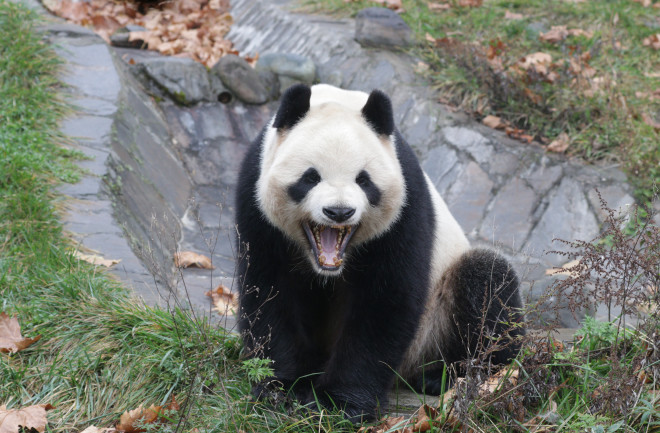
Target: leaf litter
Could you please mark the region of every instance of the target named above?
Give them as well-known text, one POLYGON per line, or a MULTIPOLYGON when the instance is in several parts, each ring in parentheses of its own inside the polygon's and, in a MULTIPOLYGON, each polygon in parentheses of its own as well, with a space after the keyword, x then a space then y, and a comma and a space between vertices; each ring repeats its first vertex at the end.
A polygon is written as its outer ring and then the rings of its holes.
POLYGON ((224 54, 239 54, 233 48, 233 44, 224 38, 234 21, 229 13, 229 0, 187 0, 153 3, 153 7, 145 8, 142 3, 132 1, 94 0, 87 2, 80 2, 72 0, 43 0, 43 4, 51 12, 76 24, 90 27, 106 41, 110 44, 110 36, 119 29, 131 24, 145 27, 144 31, 130 31, 129 40, 140 43, 146 48, 168 55, 190 58, 211 68, 224 54))
POLYGON ((11 317, 2 311, 0 314, 0 352, 7 353, 15 353, 28 347, 39 340, 42 336, 38 336, 33 338, 27 338, 22 336, 17 316, 11 317))

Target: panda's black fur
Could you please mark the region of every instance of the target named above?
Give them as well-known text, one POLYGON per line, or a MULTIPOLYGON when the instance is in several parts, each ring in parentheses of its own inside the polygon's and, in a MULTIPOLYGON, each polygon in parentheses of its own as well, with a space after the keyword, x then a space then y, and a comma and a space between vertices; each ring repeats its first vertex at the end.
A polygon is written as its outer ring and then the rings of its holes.
MULTIPOLYGON (((385 233, 354 248, 340 277, 320 276, 305 259, 300 247, 269 221, 259 207, 257 189, 266 127, 248 149, 239 174, 236 207, 239 258, 237 272, 240 291, 239 326, 248 355, 272 359, 275 382, 303 403, 317 402, 326 407, 339 406, 352 420, 371 419, 387 400, 387 394, 417 332, 427 304, 451 302, 455 328, 434 350, 441 352, 445 362, 453 363, 475 355, 479 341, 484 342, 493 334, 507 334, 510 308, 514 322, 520 320, 517 278, 506 260, 487 250, 470 250, 444 274, 442 285, 445 289, 429 295, 431 261, 436 220, 432 201, 424 174, 412 149, 395 129, 390 101, 383 93, 373 91, 361 114, 376 134, 395 137, 397 157, 405 180, 406 200, 397 219, 385 233)), ((309 108, 310 88, 300 85, 291 88, 285 93, 272 125, 284 134, 303 121, 309 108)), ((440 392, 441 370, 437 363, 422 369, 421 365, 437 359, 419 359, 420 369, 406 376, 419 391, 440 392)), ((492 360, 497 363, 507 362, 514 356, 520 344, 515 339, 493 353, 492 360)), ((289 193, 292 200, 305 198, 305 187, 292 185, 289 193)), ((365 182, 373 197, 379 194, 378 186, 365 182)), ((522 333, 522 328, 516 327, 509 333, 512 338, 522 333)), ((256 394, 264 390, 262 384, 254 388, 256 394)))

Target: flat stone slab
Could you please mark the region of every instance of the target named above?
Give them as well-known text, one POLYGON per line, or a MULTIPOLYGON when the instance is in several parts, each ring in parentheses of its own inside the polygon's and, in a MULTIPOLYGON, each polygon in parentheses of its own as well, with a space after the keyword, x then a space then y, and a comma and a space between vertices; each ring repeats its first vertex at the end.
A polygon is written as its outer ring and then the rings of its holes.
POLYGON ((372 7, 361 10, 355 17, 355 40, 362 45, 366 47, 404 47, 409 46, 412 42, 412 32, 410 28, 400 16, 390 9, 378 7, 372 7))

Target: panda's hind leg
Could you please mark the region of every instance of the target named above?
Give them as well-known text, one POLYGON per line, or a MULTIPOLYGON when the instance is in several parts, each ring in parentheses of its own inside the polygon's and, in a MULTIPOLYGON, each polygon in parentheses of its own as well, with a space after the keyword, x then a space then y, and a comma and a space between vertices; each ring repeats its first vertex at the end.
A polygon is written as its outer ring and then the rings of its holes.
POLYGON ((513 359, 520 349, 521 337, 525 332, 522 323, 521 302, 519 292, 519 281, 510 263, 497 253, 486 249, 472 249, 465 253, 449 267, 430 295, 426 325, 431 329, 424 341, 423 360, 419 360, 417 365, 427 363, 422 373, 416 373, 412 385, 417 391, 429 394, 439 394, 451 387, 455 377, 465 375, 464 361, 478 360, 480 365, 489 362, 493 364, 504 364, 513 359))
POLYGON ((511 265, 505 258, 491 250, 483 249, 472 249, 461 256, 443 276, 439 295, 445 298, 442 308, 448 317, 453 329, 453 345, 446 348, 444 352, 449 352, 450 356, 445 358, 448 363, 477 358, 488 360, 494 364, 504 364, 514 358, 520 349, 521 337, 524 333, 518 277, 511 265), (452 348, 460 347, 464 350, 457 350, 452 348))

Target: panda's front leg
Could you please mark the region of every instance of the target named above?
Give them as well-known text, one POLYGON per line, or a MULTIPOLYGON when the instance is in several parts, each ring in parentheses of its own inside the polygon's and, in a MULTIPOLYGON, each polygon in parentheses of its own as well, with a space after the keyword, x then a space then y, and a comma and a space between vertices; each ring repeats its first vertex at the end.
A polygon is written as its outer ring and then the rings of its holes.
POLYGON ((314 393, 307 401, 329 409, 340 408, 352 422, 374 420, 381 407, 387 406, 387 396, 393 382, 396 371, 413 337, 419 320, 421 304, 410 292, 410 281, 392 279, 385 281, 376 277, 354 289, 354 299, 347 315, 342 334, 333 348, 323 373, 314 382, 314 393))

